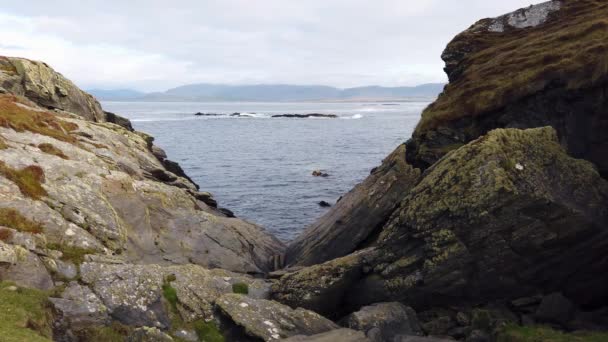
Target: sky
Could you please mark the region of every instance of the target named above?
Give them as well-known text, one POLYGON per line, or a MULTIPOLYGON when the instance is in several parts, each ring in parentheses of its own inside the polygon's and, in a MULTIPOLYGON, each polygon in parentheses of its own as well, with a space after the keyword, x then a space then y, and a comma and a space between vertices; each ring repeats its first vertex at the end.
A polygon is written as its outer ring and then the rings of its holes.
POLYGON ((530 5, 532 0, 215 0, 102 0, 38 0, 16 1, 0 0, 0 55, 24 57, 44 61, 83 88, 117 89, 128 88, 144 91, 158 91, 185 84, 199 83, 250 84, 315 84, 335 86, 341 88, 366 85, 404 86, 447 81, 440 56, 447 43, 457 34, 482 18, 493 17, 530 5))

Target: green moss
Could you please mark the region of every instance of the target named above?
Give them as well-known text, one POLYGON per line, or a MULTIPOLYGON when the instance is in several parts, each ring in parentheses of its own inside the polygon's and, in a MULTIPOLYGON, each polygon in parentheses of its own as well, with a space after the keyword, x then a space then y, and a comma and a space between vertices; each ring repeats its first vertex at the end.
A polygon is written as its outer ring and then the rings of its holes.
POLYGON ((53 155, 57 156, 63 159, 69 159, 62 151, 53 145, 48 143, 43 143, 38 145, 38 147, 42 152, 53 155))
POLYGON ((200 342, 224 342, 225 338, 217 326, 213 321, 209 322, 205 322, 204 320, 198 320, 193 322, 193 326, 196 333, 198 337, 200 342))
POLYGON ((575 89, 593 86, 608 76, 608 44, 606 39, 608 30, 608 6, 605 1, 595 0, 578 0, 576 1, 563 1, 561 9, 551 14, 551 19, 544 24, 536 27, 501 33, 482 32, 478 30, 465 31, 451 42, 447 49, 472 51, 458 66, 463 72, 446 87, 442 96, 424 111, 414 135, 419 136, 422 132, 434 129, 446 122, 469 116, 477 116, 501 108, 505 105, 544 89, 548 84, 558 84, 567 89, 575 89))
POLYGON ((169 302, 173 310, 175 311, 177 310, 177 306, 178 298, 176 290, 171 286, 170 282, 165 282, 162 286, 163 294, 164 298, 169 302))
POLYGON ((7 282, 0 282, 0 339, 4 342, 20 342, 24 341, 33 342, 50 342, 52 335, 52 316, 48 302, 48 294, 42 291, 17 287, 15 291, 7 289, 15 284, 7 282))
POLYGON ((565 333, 554 330, 548 327, 538 326, 526 326, 508 325, 500 331, 497 338, 497 342, 603 342, 608 341, 608 333, 604 332, 585 332, 565 333))
POLYGON ((44 171, 38 166, 34 165, 28 166, 20 170, 14 169, 4 163, 5 162, 0 161, 0 175, 2 175, 14 183, 18 186, 22 194, 36 200, 40 199, 42 197, 48 194, 41 184, 44 180, 44 171))
POLYGON ((246 283, 236 283, 232 285, 232 287, 233 293, 242 294, 247 294, 249 293, 248 286, 246 283))
POLYGON ((0 208, 0 225, 17 230, 23 232, 31 233, 35 234, 39 234, 43 232, 43 227, 40 223, 31 221, 23 216, 17 211, 13 209, 9 208, 0 208))
POLYGON ((51 243, 52 244, 47 244, 47 248, 61 251, 63 255, 62 255, 61 259, 65 261, 69 261, 76 264, 80 264, 84 262, 85 255, 89 254, 93 254, 96 252, 94 249, 75 247, 77 246, 70 246, 61 244, 57 244, 51 243))
POLYGON ((107 326, 97 326, 91 327, 82 331, 78 332, 79 341, 96 342, 123 341, 132 333, 133 329, 132 327, 125 326, 121 324, 114 321, 111 325, 107 326))

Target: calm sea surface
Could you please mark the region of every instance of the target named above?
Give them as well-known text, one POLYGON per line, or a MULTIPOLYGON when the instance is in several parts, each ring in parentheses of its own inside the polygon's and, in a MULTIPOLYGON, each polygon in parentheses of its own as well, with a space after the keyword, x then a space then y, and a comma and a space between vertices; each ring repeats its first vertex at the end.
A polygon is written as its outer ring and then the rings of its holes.
POLYGON ((156 144, 166 150, 170 159, 179 162, 189 176, 201 186, 201 190, 213 193, 220 206, 231 210, 238 216, 265 227, 282 240, 289 241, 328 209, 318 206, 319 200, 333 203, 369 174, 370 170, 398 145, 409 138, 423 110, 431 101, 414 100, 410 102, 383 104, 357 103, 252 103, 236 102, 224 103, 102 102, 104 109, 129 118, 136 129, 154 135, 156 144), (323 113, 340 115, 338 119, 322 119, 270 118, 271 115, 288 113, 323 113), (213 117, 195 117, 196 112, 230 114, 234 112, 247 113, 248 117, 217 116, 213 117), (326 178, 311 177, 312 171, 318 169, 331 174, 326 178))

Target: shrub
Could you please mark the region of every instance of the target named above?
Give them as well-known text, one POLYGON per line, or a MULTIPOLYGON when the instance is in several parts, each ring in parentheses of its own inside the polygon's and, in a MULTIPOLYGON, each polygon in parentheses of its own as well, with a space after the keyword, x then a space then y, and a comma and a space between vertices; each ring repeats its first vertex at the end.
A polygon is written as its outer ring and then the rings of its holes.
POLYGON ((0 208, 0 225, 15 229, 19 231, 24 232, 35 234, 39 234, 43 232, 43 227, 40 223, 34 222, 28 219, 22 215, 14 209, 10 208, 0 208))
POLYGON ((249 293, 248 289, 248 285, 244 283, 236 283, 232 285, 232 287, 233 293, 242 294, 247 294, 249 293))
POLYGON ((62 151, 53 145, 49 143, 43 143, 38 145, 38 147, 42 152, 53 155, 57 156, 63 159, 69 159, 62 151))
POLYGON ((14 183, 18 186, 22 194, 36 200, 40 199, 42 197, 47 195, 46 190, 42 187, 41 183, 44 182, 44 171, 38 166, 34 165, 28 166, 20 170, 14 169, 4 163, 5 162, 0 161, 0 175, 2 175, 14 183))

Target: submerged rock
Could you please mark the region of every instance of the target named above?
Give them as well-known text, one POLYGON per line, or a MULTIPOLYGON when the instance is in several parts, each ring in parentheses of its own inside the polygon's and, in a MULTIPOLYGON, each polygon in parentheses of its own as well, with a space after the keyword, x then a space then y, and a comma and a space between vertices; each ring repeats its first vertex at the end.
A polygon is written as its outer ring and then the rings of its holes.
POLYGON ((272 118, 323 118, 338 118, 338 116, 334 114, 325 114, 315 113, 312 113, 308 114, 286 114, 272 115, 272 118))
POLYGON ((317 203, 319 204, 318 205, 321 207, 327 208, 332 206, 331 205, 331 204, 325 201, 321 201, 317 203))

